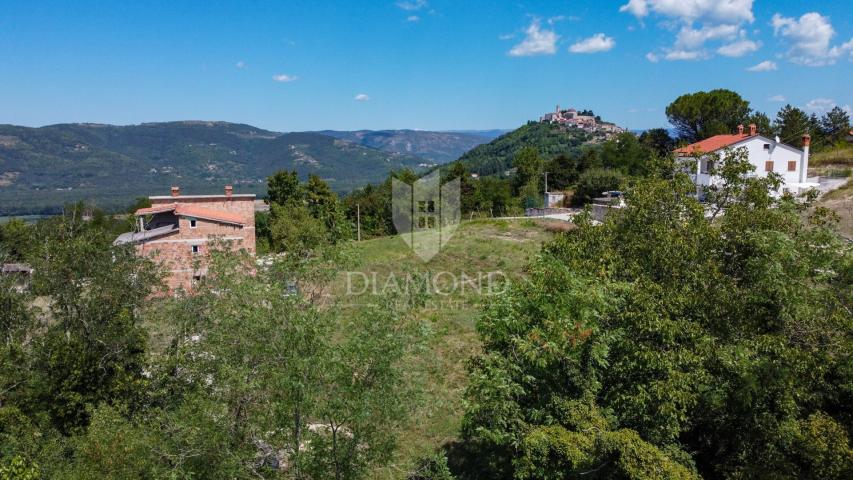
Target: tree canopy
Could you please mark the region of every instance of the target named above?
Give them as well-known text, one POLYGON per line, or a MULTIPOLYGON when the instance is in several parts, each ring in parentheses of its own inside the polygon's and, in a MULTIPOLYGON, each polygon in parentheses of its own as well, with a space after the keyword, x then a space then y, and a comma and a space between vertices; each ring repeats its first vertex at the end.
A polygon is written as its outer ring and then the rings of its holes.
POLYGON ((787 197, 775 201, 768 193, 778 179, 749 177, 745 153, 739 150, 720 160, 719 174, 725 179, 727 194, 708 197, 726 212, 712 219, 692 195, 694 187, 685 175, 675 172, 642 180, 627 192, 627 207, 595 227, 589 219, 578 219, 578 229, 560 235, 530 267, 530 281, 514 287, 487 309, 478 326, 484 350, 472 360, 461 446, 452 450, 451 463, 463 478, 730 478, 848 478, 853 472, 853 453, 848 435, 853 425, 851 278, 851 252, 833 232, 833 219, 827 212, 787 197))
POLYGON ((680 138, 690 143, 695 142, 714 135, 732 133, 736 128, 738 124, 747 124, 751 110, 748 102, 735 92, 723 89, 717 89, 706 92, 702 91, 680 96, 666 108, 666 114, 669 121, 676 129, 680 138))

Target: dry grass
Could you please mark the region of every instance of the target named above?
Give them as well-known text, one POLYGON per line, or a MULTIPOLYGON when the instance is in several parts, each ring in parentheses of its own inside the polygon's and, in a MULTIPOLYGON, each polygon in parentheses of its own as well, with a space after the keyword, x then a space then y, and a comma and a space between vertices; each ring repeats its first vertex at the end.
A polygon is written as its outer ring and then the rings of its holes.
POLYGON ((842 147, 813 154, 809 160, 810 166, 814 167, 829 166, 840 166, 853 167, 853 145, 842 147))

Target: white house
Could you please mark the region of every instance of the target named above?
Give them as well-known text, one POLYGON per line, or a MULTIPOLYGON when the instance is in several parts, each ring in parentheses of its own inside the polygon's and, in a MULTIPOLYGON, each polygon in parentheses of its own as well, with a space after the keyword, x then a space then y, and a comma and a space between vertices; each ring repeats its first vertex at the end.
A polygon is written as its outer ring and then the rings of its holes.
POLYGON ((697 186, 697 193, 704 187, 715 185, 722 180, 718 177, 709 173, 715 157, 709 154, 720 153, 728 149, 747 148, 748 160, 755 168, 753 175, 763 177, 772 172, 779 174, 784 182, 777 194, 788 192, 797 194, 818 186, 817 178, 807 178, 809 157, 810 135, 803 134, 803 150, 781 143, 778 138, 771 139, 758 133, 756 125, 750 124, 748 134, 744 132, 744 125, 739 125, 737 134, 717 135, 675 150, 680 162, 696 161, 696 170, 691 176, 697 186))

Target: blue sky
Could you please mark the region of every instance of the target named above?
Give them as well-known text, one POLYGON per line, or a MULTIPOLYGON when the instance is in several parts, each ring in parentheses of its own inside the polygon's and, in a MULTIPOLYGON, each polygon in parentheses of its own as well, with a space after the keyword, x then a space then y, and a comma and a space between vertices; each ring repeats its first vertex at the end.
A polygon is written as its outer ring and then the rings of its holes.
POLYGON ((735 0, 499 1, 458 0, 344 1, 28 1, 4 0, 0 15, 0 122, 35 126, 67 122, 133 123, 188 119, 225 120, 281 131, 378 128, 457 129, 513 128, 559 105, 593 109, 604 118, 635 129, 666 125, 664 107, 681 93, 725 87, 740 92, 755 108, 773 115, 786 102, 820 113, 834 105, 853 105, 853 20, 849 1, 735 0))

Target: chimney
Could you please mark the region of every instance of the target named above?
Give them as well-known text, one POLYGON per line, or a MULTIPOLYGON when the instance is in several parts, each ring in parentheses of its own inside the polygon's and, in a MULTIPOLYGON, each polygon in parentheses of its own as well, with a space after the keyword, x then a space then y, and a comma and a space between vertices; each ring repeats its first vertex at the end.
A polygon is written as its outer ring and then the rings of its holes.
POLYGON ((750 136, 755 136, 757 133, 757 128, 756 124, 753 123, 749 125, 750 132, 750 136))
POLYGON ((744 126, 741 124, 737 125, 738 135, 743 135, 744 130, 744 126))
POLYGON ((809 134, 807 133, 802 136, 803 148, 802 152, 800 169, 799 182, 802 183, 807 182, 807 175, 808 171, 809 159, 810 142, 811 138, 809 134))
POLYGON ((180 188, 177 186, 172 186, 171 189, 171 196, 174 197, 178 197, 180 194, 180 188))
POLYGON ((224 189, 225 191, 225 196, 230 198, 232 196, 233 192, 233 186, 229 185, 226 185, 224 189))

